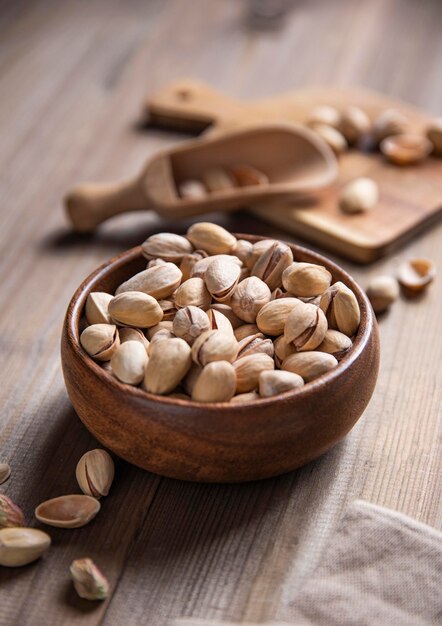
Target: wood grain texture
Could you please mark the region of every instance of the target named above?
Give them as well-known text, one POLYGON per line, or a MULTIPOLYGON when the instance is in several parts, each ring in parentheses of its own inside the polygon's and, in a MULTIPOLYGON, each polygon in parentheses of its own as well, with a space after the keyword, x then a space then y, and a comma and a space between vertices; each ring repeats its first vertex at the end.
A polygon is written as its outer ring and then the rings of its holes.
MULTIPOLYGON (((175 224, 144 213, 118 218, 90 239, 73 235, 68 230, 60 201, 66 191, 81 180, 107 180, 135 174, 149 156, 183 137, 151 129, 145 133, 133 127, 146 94, 179 77, 192 75, 240 98, 260 99, 308 85, 365 85, 441 115, 442 87, 440 76, 442 5, 438 1, 377 0, 294 3, 281 31, 252 31, 245 17, 248 4, 232 0, 185 0, 68 2, 11 0, 0 3, 0 65, 1 305, 1 378, 0 457, 13 465, 12 478, 0 488, 23 507, 30 524, 34 505, 47 498, 76 490, 75 463, 84 451, 97 445, 70 408, 62 378, 58 348, 63 316, 74 290, 89 273, 108 258, 142 241, 149 233, 177 228, 175 224)), ((289 605, 296 591, 318 562, 323 547, 347 503, 357 497, 388 506, 440 528, 442 515, 440 439, 442 356, 440 332, 441 282, 440 278, 419 301, 400 300, 380 321, 382 357, 379 380, 368 410, 344 441, 317 461, 280 478, 242 485, 201 485, 163 479, 120 462, 115 484, 98 517, 86 528, 75 530, 50 529, 54 546, 41 562, 19 570, 0 572, 1 626, 140 626, 163 626, 175 616, 259 622, 290 617, 289 605), (91 555, 110 577, 113 593, 107 602, 95 606, 78 599, 70 586, 68 568, 72 559, 91 555)), ((441 226, 410 243, 401 253, 365 269, 344 264, 363 286, 375 273, 394 271, 400 259, 410 256, 429 256, 442 268, 441 226)), ((208 216, 232 230, 284 237, 284 233, 240 212, 230 216, 208 216)), ((179 223, 181 233, 189 223, 179 223)))

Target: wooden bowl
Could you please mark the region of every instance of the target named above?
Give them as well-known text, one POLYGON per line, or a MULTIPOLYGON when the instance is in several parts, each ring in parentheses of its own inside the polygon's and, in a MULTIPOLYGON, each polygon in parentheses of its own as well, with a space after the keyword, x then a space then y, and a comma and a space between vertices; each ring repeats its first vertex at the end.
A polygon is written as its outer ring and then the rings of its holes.
MULTIPOLYGON (((87 296, 92 291, 113 292, 119 284, 147 266, 140 247, 134 248, 114 258, 99 268, 82 283, 69 304, 63 328, 61 350, 64 379, 70 399, 82 422, 101 443, 122 458, 142 468, 171 478, 209 482, 236 482, 262 479, 290 471, 318 457, 344 437, 362 414, 373 392, 379 368, 379 339, 376 321, 371 307, 364 292, 346 272, 323 256, 289 243, 296 260, 323 264, 332 274, 334 280, 340 280, 353 290, 358 300, 361 312, 361 323, 352 349, 334 369, 298 390, 285 393, 277 397, 236 405, 225 403, 201 404, 190 401, 155 396, 144 391, 121 383, 86 354, 79 344, 79 328, 87 296)), ((262 238, 240 234, 239 238, 255 242, 262 238)))

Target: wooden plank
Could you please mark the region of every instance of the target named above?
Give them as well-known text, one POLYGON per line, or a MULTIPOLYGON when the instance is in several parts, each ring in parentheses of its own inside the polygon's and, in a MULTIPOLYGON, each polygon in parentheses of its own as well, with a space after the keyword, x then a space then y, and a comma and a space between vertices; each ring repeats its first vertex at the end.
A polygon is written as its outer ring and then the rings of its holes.
MULTIPOLYGON (((180 138, 160 131, 137 132, 134 128, 145 92, 190 73, 226 92, 258 99, 306 84, 357 83, 385 91, 436 113, 442 99, 442 86, 438 78, 442 42, 438 34, 442 8, 439 2, 405 3, 399 0, 331 3, 323 1, 301 8, 295 4, 280 34, 250 31, 244 18, 244 5, 233 0, 220 3, 213 0, 131 2, 58 3, 53 0, 30 4, 21 0, 2 4, 0 15, 0 118, 1 262, 0 353, 4 364, 1 375, 0 458, 11 461, 14 476, 0 488, 23 507, 30 524, 34 506, 43 499, 76 489, 74 470, 78 457, 96 444, 70 410, 61 375, 58 344, 63 315, 70 296, 85 275, 110 256, 137 243, 156 230, 185 230, 189 222, 170 224, 148 214, 127 216, 108 224, 92 239, 69 234, 60 205, 64 191, 81 180, 115 178, 136 172, 148 155, 180 138)), ((358 496, 402 511, 439 528, 442 510, 440 489, 441 465, 437 438, 440 427, 441 388, 440 383, 441 344, 439 322, 442 283, 438 279, 422 300, 410 302, 400 300, 392 311, 381 319, 382 359, 378 388, 363 418, 345 441, 318 461, 287 476, 251 485, 191 485, 159 478, 120 463, 112 493, 103 503, 103 511, 91 525, 75 531, 49 529, 55 544, 42 561, 16 571, 0 569, 1 623, 9 626, 88 625, 162 626, 179 615, 222 620, 258 621, 289 618, 292 596, 320 560, 320 553, 347 502, 358 496), (71 559, 92 555, 109 576, 113 593, 107 604, 92 605, 75 597, 67 573, 71 559)), ((441 226, 415 240, 399 257, 386 259, 367 269, 344 265, 364 285, 373 273, 389 271, 406 255, 426 255, 442 267, 441 226)), ((284 233, 243 212, 230 216, 209 216, 232 230, 287 237, 284 233)))

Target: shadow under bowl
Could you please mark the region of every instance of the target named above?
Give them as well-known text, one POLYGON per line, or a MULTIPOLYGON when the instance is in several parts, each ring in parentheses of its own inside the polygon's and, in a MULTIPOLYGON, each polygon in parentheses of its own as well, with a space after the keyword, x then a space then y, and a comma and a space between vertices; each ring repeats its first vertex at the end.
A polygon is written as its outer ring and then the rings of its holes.
MULTIPOLYGON (((320 456, 346 435, 362 414, 373 393, 379 369, 379 338, 376 320, 365 293, 345 271, 325 257, 289 242, 295 260, 323 265, 332 273, 333 281, 343 281, 355 294, 361 310, 361 323, 352 348, 335 368, 298 390, 244 404, 215 403, 207 404, 152 395, 139 388, 123 384, 90 358, 79 343, 80 324, 88 294, 94 291, 114 292, 119 284, 147 266, 139 246, 123 253, 102 265, 83 282, 74 295, 67 310, 62 333, 61 352, 64 378, 70 400, 83 423, 98 440, 117 455, 139 467, 167 477, 192 481, 215 482, 238 482, 262 479, 291 471, 320 456)), ((253 243, 263 238, 238 233, 237 237, 253 243)))

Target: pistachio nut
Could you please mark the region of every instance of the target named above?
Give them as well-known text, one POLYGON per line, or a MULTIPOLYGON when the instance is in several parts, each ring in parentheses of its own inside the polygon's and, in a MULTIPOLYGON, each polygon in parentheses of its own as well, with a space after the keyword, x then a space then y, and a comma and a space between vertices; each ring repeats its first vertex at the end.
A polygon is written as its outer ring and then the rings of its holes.
POLYGON ((356 332, 360 323, 360 311, 358 302, 354 293, 347 287, 342 282, 338 281, 330 287, 322 294, 320 302, 320 307, 326 316, 329 328, 338 330, 351 338, 356 332))
POLYGON ((19 527, 25 526, 25 521, 23 513, 21 509, 7 496, 3 494, 0 494, 0 528, 19 527))
POLYGON ((434 119, 428 127, 426 133, 427 137, 432 144, 433 150, 432 154, 435 156, 442 156, 442 117, 434 119))
POLYGON ((351 348, 353 344, 349 337, 339 331, 332 329, 328 329, 326 332, 323 340, 317 348, 318 351, 332 354, 337 360, 341 360, 351 348))
POLYGON ((309 352, 301 352, 290 355, 285 359, 282 365, 282 370, 292 372, 297 374, 303 378, 305 382, 309 382, 327 372, 337 366, 338 362, 336 358, 332 355, 324 352, 311 351, 309 352))
POLYGON ((436 269, 434 263, 428 259, 418 258, 406 261, 399 266, 397 273, 398 279, 405 292, 406 295, 412 295, 417 294, 427 288, 427 287, 433 280, 436 274, 436 269))
POLYGON ((323 340, 327 329, 327 320, 322 310, 314 305, 300 302, 294 306, 287 319, 284 330, 284 336, 287 343, 292 343, 297 351, 308 351, 313 350, 318 347, 323 340))
POLYGON ((339 126, 340 131, 350 145, 356 144, 359 140, 370 132, 371 128, 371 123, 369 118, 365 111, 356 106, 348 106, 343 110, 339 126))
POLYGON ((242 263, 238 257, 232 255, 224 254, 216 254, 218 255, 209 256, 201 259, 195 263, 192 270, 191 277, 205 278, 205 275, 208 268, 215 260, 222 261, 227 264, 230 263, 238 265, 241 271, 242 263))
POLYGON ((208 315, 198 307, 190 305, 178 310, 173 322, 173 331, 176 336, 181 338, 191 345, 200 334, 210 329, 211 327, 208 315))
POLYGON ((86 299, 85 312, 86 319, 89 325, 96 324, 109 324, 113 322, 108 311, 108 306, 114 296, 104 292, 91 292, 86 299))
POLYGON ((238 394, 237 394, 230 400, 230 404, 240 405, 255 401, 260 399, 258 392, 255 389, 254 391, 238 394))
POLYGON ((150 342, 155 335, 155 334, 163 330, 168 330, 169 332, 173 332, 173 322, 171 321, 162 321, 160 322, 154 326, 147 329, 146 333, 147 337, 147 338, 150 342))
POLYGON ((205 310, 211 305, 211 296, 206 287, 204 280, 198 277, 193 277, 184 282, 176 291, 174 299, 175 304, 178 309, 190 306, 195 306, 205 310))
POLYGON ((72 578, 74 587, 79 596, 84 599, 91 600, 103 600, 109 595, 109 584, 107 579, 95 564, 90 558, 81 558, 73 561, 70 567, 70 571, 72 578))
POLYGON ((151 352, 145 374, 144 383, 145 389, 150 393, 164 395, 173 391, 185 376, 190 368, 191 364, 191 348, 182 338, 174 338, 155 343, 151 352))
POLYGON ((274 355, 275 363, 278 368, 281 368, 282 363, 289 355, 295 353, 296 349, 292 343, 288 343, 283 335, 281 335, 274 340, 274 355))
POLYGON ((225 360, 230 362, 234 361, 237 355, 238 343, 235 337, 229 333, 224 332, 220 330, 210 330, 203 333, 197 338, 192 347, 192 357, 194 362, 199 365, 204 366, 210 362, 214 361, 225 360))
POLYGON ((212 167, 202 172, 202 181, 207 190, 212 193, 233 189, 236 185, 236 182, 231 173, 227 170, 221 167, 212 167))
POLYGON ((267 354, 268 356, 273 357, 274 353, 274 346, 272 340, 265 337, 262 333, 258 333, 247 337, 238 342, 238 351, 237 358, 252 354, 261 353, 267 354))
POLYGON ((379 143, 384 139, 389 136, 401 134, 407 132, 409 121, 402 113, 394 109, 387 109, 382 112, 379 115, 373 122, 373 133, 375 140, 379 143))
POLYGON ((109 312, 114 322, 128 326, 146 328, 154 326, 162 320, 163 316, 163 311, 155 298, 143 292, 135 291, 128 291, 115 296, 109 305, 109 312))
POLYGON ((307 118, 306 123, 309 127, 314 127, 319 124, 324 124, 336 128, 340 127, 341 119, 341 115, 339 111, 335 107, 328 105, 317 105, 310 111, 307 118))
POLYGON ((229 333, 233 335, 234 331, 228 317, 214 308, 211 308, 206 312, 209 320, 209 329, 214 330, 220 330, 224 332, 229 333))
POLYGON ((196 249, 201 249, 212 255, 221 254, 228 254, 236 242, 236 238, 224 228, 216 224, 208 222, 200 222, 192 225, 187 232, 187 236, 196 249))
POLYGON ((270 289, 265 282, 256 276, 252 276, 243 280, 238 284, 233 292, 230 303, 233 311, 237 317, 249 323, 254 323, 258 314, 262 307, 270 301, 271 297, 270 289))
POLYGON ((179 191, 179 195, 184 199, 200 200, 205 198, 207 195, 207 191, 205 185, 201 181, 197 180, 187 180, 180 184, 178 189, 179 191))
POLYGON ((179 268, 173 263, 168 262, 163 265, 158 265, 151 267, 136 274, 120 285, 116 291, 116 295, 126 292, 133 291, 141 291, 157 299, 166 299, 177 289, 181 282, 182 278, 182 274, 179 268))
POLYGON ((81 333, 80 340, 81 345, 86 352, 94 359, 100 361, 109 361, 113 354, 120 344, 119 334, 115 325, 109 324, 94 324, 89 326, 81 333))
POLYGON ((148 355, 144 346, 138 341, 129 341, 120 345, 111 358, 111 365, 113 374, 120 382, 136 386, 143 381, 148 361, 148 355))
POLYGON ((282 279, 284 288, 296 297, 314 297, 323 293, 331 285, 332 276, 330 272, 323 266, 311 263, 299 262, 295 262, 290 265, 283 273, 282 279))
POLYGON ((173 321, 177 311, 178 310, 174 301, 172 300, 159 300, 158 303, 161 308, 163 312, 163 320, 168 321, 166 320, 173 321))
POLYGON ((218 303, 216 302, 211 305, 210 309, 218 312, 222 314, 229 320, 231 325, 233 329, 235 329, 242 325, 243 325, 243 321, 235 315, 231 307, 224 303, 218 303))
POLYGON ((380 313, 388 309, 399 297, 399 287, 398 282, 394 277, 386 275, 378 275, 371 279, 367 287, 366 292, 375 313, 380 313))
POLYGON ((8 567, 19 567, 30 563, 41 557, 51 544, 51 539, 45 532, 32 528, 22 528, 15 527, 0 529, 0 565, 8 567))
POLYGON ((259 379, 259 395, 264 398, 272 397, 279 394, 301 388, 304 386, 304 381, 302 377, 295 373, 287 371, 280 371, 266 370, 261 372, 259 379))
POLYGON ((260 332, 260 330, 256 324, 244 324, 234 329, 234 335, 238 342, 250 336, 254 336, 260 332))
POLYGON ((160 265, 164 265, 168 262, 160 258, 153 258, 155 259, 150 259, 147 264, 146 269, 147 269, 160 265))
POLYGON ((141 247, 143 255, 148 259, 153 259, 160 258, 165 261, 175 263, 180 262, 185 255, 192 253, 193 247, 190 241, 186 238, 177 234, 171 233, 157 233, 145 240, 141 247))
POLYGON ((347 141, 342 133, 337 129, 331 126, 324 124, 316 124, 312 129, 315 133, 319 135, 324 142, 331 148, 336 155, 343 153, 348 147, 347 141))
POLYGON ((298 298, 290 297, 269 301, 259 312, 256 319, 256 323, 260 331, 267 335, 278 336, 283 333, 286 321, 291 311, 299 302, 298 298))
POLYGON ((205 273, 204 279, 207 289, 215 300, 222 302, 229 299, 238 282, 241 270, 237 263, 229 262, 225 262, 223 259, 217 258, 209 265, 205 273))
POLYGON ((242 187, 264 185, 269 184, 269 178, 265 173, 248 164, 239 164, 230 168, 230 171, 238 186, 242 187))
POLYGON ((156 344, 161 341, 165 341, 165 340, 174 338, 177 336, 173 332, 166 329, 162 329, 155 333, 150 342, 147 351, 148 356, 150 356, 156 344))
POLYGON ((230 254, 236 256, 241 262, 245 263, 248 256, 251 252, 253 247, 252 243, 246 240, 237 240, 234 245, 230 250, 230 254))
POLYGON ((192 362, 192 364, 189 370, 186 375, 182 380, 181 385, 186 393, 190 396, 192 395, 193 389, 196 383, 203 368, 199 365, 192 362))
POLYGON ((273 239, 264 239, 260 240, 253 245, 244 262, 248 269, 252 271, 254 266, 259 258, 264 254, 264 252, 277 241, 273 239))
POLYGON ((0 463, 0 484, 1 484, 5 482, 9 479, 11 473, 11 469, 8 463, 0 463))
POLYGON ((233 366, 236 372, 236 393, 242 393, 251 391, 257 389, 261 372, 268 370, 273 370, 275 365, 273 360, 269 355, 262 353, 254 353, 254 354, 240 358, 233 363, 233 366))
POLYGON ((58 497, 45 501, 36 507, 35 512, 35 517, 41 522, 51 526, 66 528, 77 528, 82 527, 89 523, 98 513, 101 507, 99 502, 96 498, 86 495, 71 494, 58 497))
POLYGON ((380 144, 380 150, 385 155, 388 160, 397 165, 410 165, 420 162, 430 154, 433 148, 432 143, 424 136, 417 134, 408 133, 406 134, 396 135, 385 138, 380 144))
POLYGON ((283 271, 293 263, 293 254, 291 248, 287 245, 281 242, 275 241, 257 260, 252 270, 252 276, 256 276, 263 280, 268 286, 270 291, 282 285, 282 277, 283 271))
POLYGON ((84 494, 96 498, 108 495, 111 486, 114 478, 115 469, 113 460, 107 451, 102 449, 94 449, 85 453, 80 459, 77 464, 76 471, 76 477, 80 488, 84 494))
POLYGON ((149 342, 144 334, 141 330, 137 328, 127 327, 121 327, 119 330, 120 344, 130 341, 137 341, 141 343, 144 347, 147 352, 149 346, 149 342))
POLYGON ((182 283, 189 279, 192 275, 193 269, 196 263, 204 258, 208 258, 208 254, 202 250, 195 250, 193 253, 184 255, 179 266, 182 273, 182 283))
POLYGON ((227 402, 233 397, 236 387, 236 374, 231 362, 221 360, 208 363, 202 370, 193 387, 192 394, 192 400, 200 402, 227 402))

